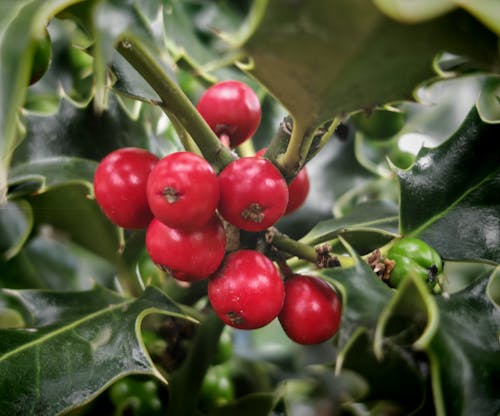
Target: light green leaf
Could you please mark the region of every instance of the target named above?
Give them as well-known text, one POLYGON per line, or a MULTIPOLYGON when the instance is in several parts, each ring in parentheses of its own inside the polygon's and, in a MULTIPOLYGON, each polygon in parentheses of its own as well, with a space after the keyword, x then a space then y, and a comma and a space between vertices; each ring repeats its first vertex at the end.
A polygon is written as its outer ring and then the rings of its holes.
POLYGON ((399 21, 409 23, 414 23, 431 19, 439 16, 451 10, 455 7, 454 0, 422 0, 417 2, 410 0, 373 0, 374 3, 379 9, 392 18, 399 21))
POLYGON ((381 234, 384 231, 395 233, 397 231, 398 217, 398 207, 389 201, 379 200, 359 204, 348 214, 338 218, 321 221, 305 236, 300 241, 309 244, 316 244, 333 239, 349 231, 353 231, 370 228, 375 229, 379 229, 381 234))
POLYGON ((46 192, 56 187, 60 186, 77 184, 82 185, 88 188, 88 194, 93 195, 93 178, 97 163, 96 161, 74 157, 63 157, 65 156, 36 160, 26 163, 19 164, 12 168, 9 174, 9 196, 17 195, 24 193, 41 193, 46 192))
POLYGON ((5 260, 10 258, 17 254, 27 239, 31 231, 33 224, 33 217, 30 205, 22 200, 14 202, 8 202, 0 207, 0 253, 5 260))
POLYGON ((490 77, 486 82, 477 101, 477 108, 482 120, 487 123, 500 123, 500 77, 490 77))
POLYGON ((476 17, 476 18, 482 22, 488 27, 499 35, 500 35, 500 3, 496 0, 453 0, 456 4, 460 6, 476 17))
POLYGON ((32 326, 25 329, 0 330, 0 404, 5 414, 41 415, 55 415, 71 409, 93 399, 115 380, 127 374, 147 374, 163 380, 162 376, 153 365, 141 341, 140 326, 145 316, 154 313, 183 317, 177 306, 156 289, 148 288, 138 299, 127 299, 98 287, 90 291, 71 293, 22 291, 9 291, 10 296, 17 298, 25 307, 27 314, 32 315, 32 326))

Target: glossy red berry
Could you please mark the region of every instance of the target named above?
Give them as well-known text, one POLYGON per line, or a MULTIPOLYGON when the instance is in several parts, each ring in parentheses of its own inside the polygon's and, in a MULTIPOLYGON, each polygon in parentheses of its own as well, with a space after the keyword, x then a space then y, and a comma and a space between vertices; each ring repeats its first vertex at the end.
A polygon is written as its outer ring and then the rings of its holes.
POLYGON ((219 218, 215 214, 211 220, 197 229, 189 230, 181 230, 169 227, 155 218, 150 224, 146 233, 146 248, 151 259, 157 266, 170 273, 175 279, 192 282, 206 278, 216 271, 224 258, 226 243, 225 230, 219 218))
POLYGON ((287 184, 280 172, 270 161, 261 157, 246 157, 235 160, 225 167, 219 176, 220 191, 219 212, 228 222, 241 229, 254 232, 265 230, 279 220, 284 214, 288 201, 288 189, 287 184))
POLYGON ((208 296, 214 310, 225 323, 231 326, 242 329, 254 329, 262 327, 271 322, 278 314, 282 307, 284 299, 284 285, 279 272, 271 260, 264 255, 254 250, 241 250, 229 254, 216 274, 210 278, 208 285, 208 296))
POLYGON ((261 106, 258 98, 252 89, 244 83, 237 81, 224 81, 216 84, 207 89, 201 97, 197 105, 197 109, 207 123, 217 136, 226 135, 229 137, 231 147, 235 147, 250 138, 255 132, 260 124, 261 116, 261 106))
POLYGON ((292 213, 301 207, 304 203, 309 193, 310 185, 309 178, 306 167, 303 167, 295 177, 288 185, 289 195, 289 199, 287 207, 284 216, 292 213))
MULTIPOLYGON (((292 181, 288 185, 289 196, 289 200, 284 215, 290 214, 294 212, 303 205, 309 193, 310 187, 309 177, 307 171, 306 167, 303 167, 292 181)), ((256 156, 263 156, 268 149, 264 148, 256 153, 256 156)))
POLYGON ((219 200, 219 184, 217 176, 210 164, 203 158, 191 152, 175 152, 161 159, 152 171, 149 177, 147 187, 147 196, 150 207, 155 217, 168 226, 174 228, 193 229, 204 224, 213 216, 219 200))
POLYGON ((94 176, 94 189, 96 201, 104 213, 114 224, 127 229, 139 229, 146 228, 153 217, 147 201, 146 190, 148 177, 151 171, 158 161, 157 157, 144 149, 136 148, 121 148, 110 153, 99 163, 94 176))
POLYGON ((322 343, 332 337, 338 330, 341 318, 341 303, 335 290, 323 280, 312 276, 294 275, 285 281, 285 299, 283 307, 279 315, 279 320, 287 336, 295 342, 306 345, 322 343))

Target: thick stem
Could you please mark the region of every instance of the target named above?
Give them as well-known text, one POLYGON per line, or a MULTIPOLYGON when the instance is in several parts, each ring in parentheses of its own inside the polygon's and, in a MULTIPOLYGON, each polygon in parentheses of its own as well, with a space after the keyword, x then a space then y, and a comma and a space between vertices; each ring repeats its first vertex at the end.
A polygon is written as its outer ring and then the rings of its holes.
POLYGON ((139 41, 128 37, 119 42, 116 47, 119 53, 134 67, 156 92, 161 100, 161 107, 167 110, 166 114, 173 113, 178 121, 186 130, 196 143, 205 158, 218 172, 232 161, 233 157, 229 150, 225 148, 217 137, 179 86, 170 77, 139 41))
POLYGON ((312 135, 308 134, 307 126, 294 120, 291 137, 285 152, 279 155, 276 159, 278 165, 284 173, 286 178, 288 177, 296 175, 303 165, 313 139, 312 135))
POLYGON ((271 244, 279 250, 315 264, 319 267, 332 267, 335 265, 343 267, 349 267, 354 265, 354 260, 350 257, 338 256, 333 253, 326 253, 322 245, 316 246, 310 246, 295 240, 274 230, 272 236, 271 244))

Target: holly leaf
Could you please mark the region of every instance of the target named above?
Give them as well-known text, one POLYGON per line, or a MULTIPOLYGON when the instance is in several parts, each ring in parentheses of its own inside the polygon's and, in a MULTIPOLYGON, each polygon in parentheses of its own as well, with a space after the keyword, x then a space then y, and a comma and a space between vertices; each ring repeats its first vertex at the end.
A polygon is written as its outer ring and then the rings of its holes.
POLYGON ((385 344, 392 342, 415 351, 423 351, 427 354, 435 406, 437 415, 454 414, 469 414, 496 415, 500 409, 500 399, 497 393, 496 382, 500 376, 500 350, 498 344, 498 334, 500 330, 500 311, 497 304, 493 303, 487 289, 497 287, 500 275, 498 267, 492 274, 479 276, 474 283, 466 288, 447 297, 443 296, 435 297, 429 293, 422 281, 412 278, 405 280, 383 313, 376 330, 375 351, 379 357, 384 356, 382 350, 385 344))
MULTIPOLYGON (((118 148, 130 146, 150 148, 150 138, 149 133, 145 126, 131 119, 113 95, 109 96, 108 109, 100 113, 95 112, 92 106, 81 108, 66 99, 61 100, 58 112, 52 115, 29 113, 23 119, 26 129, 26 135, 23 141, 14 154, 13 165, 16 169, 15 174, 20 175, 23 171, 17 166, 24 163, 28 170, 31 163, 59 157, 70 158, 68 157, 87 159, 99 161, 110 152, 118 148)), ((61 159, 62 164, 68 159, 61 159)), ((87 175, 82 179, 88 179, 87 175)), ((84 173, 88 175, 88 171, 84 173)))
MULTIPOLYGON (((398 208, 392 201, 386 200, 374 200, 356 205, 347 214, 318 222, 300 241, 305 244, 316 245, 323 243, 329 243, 333 251, 339 253, 345 252, 343 244, 339 239, 340 237, 351 245, 359 254, 364 255, 386 244, 397 236, 398 220, 398 208)), ((387 185, 383 188, 387 191, 387 185)))
POLYGON ((407 25, 392 20, 380 12, 372 3, 361 0, 346 0, 331 2, 299 2, 290 7, 290 2, 283 0, 266 1, 255 30, 244 40, 242 47, 252 60, 249 70, 285 107, 303 128, 315 127, 325 121, 361 108, 372 108, 377 105, 410 97, 415 85, 432 76, 431 63, 435 55, 443 50, 487 62, 496 61, 496 37, 465 13, 453 12, 422 23, 407 25), (398 73, 405 73, 402 77, 393 77, 398 73))
POLYGON ((9 259, 16 255, 28 238, 33 226, 33 218, 30 205, 26 201, 20 200, 15 202, 8 202, 1 207, 0 212, 0 252, 4 260, 9 259))
POLYGON ((17 165, 9 171, 9 196, 12 197, 27 194, 43 193, 60 186, 71 185, 82 185, 88 189, 88 194, 93 195, 93 178, 95 170, 97 167, 97 162, 92 160, 75 157, 66 157, 65 156, 35 160, 17 165))
POLYGON ((418 236, 436 248, 443 257, 450 260, 477 259, 496 262, 500 262, 500 180, 500 143, 497 139, 500 134, 500 125, 487 124, 481 119, 475 106, 456 133, 440 146, 433 149, 423 148, 419 154, 416 162, 408 171, 396 170, 400 183, 400 205, 401 211, 400 226, 402 235, 418 236))
POLYGON ((477 105, 478 111, 482 119, 487 123, 500 123, 500 77, 491 77, 487 79, 486 84, 483 89, 478 99, 477 105))
POLYGON ((487 295, 486 290, 489 281, 498 281, 500 274, 498 267, 491 277, 479 279, 475 284, 449 298, 438 298, 437 302, 440 312, 440 321, 439 328, 433 338, 422 345, 429 355, 434 396, 441 414, 472 414, 497 415, 500 410, 500 399, 496 385, 500 377, 500 351, 498 341, 500 330, 500 310, 487 295))
POLYGON ((405 349, 394 343, 385 343, 383 347, 383 357, 376 357, 373 348, 373 334, 363 328, 356 332, 343 350, 338 355, 336 365, 336 374, 340 376, 348 371, 357 373, 369 387, 363 396, 354 398, 357 404, 366 403, 390 404, 393 410, 397 409, 398 414, 410 414, 418 409, 424 401, 426 392, 425 377, 420 370, 418 361, 409 355, 405 349))
POLYGON ((4 203, 7 187, 7 172, 12 154, 19 140, 16 130, 18 111, 21 107, 25 98, 32 65, 35 43, 45 36, 45 27, 49 19, 61 9, 75 3, 75 0, 62 1, 58 0, 51 0, 47 1, 39 0, 34 1, 22 0, 14 3, 10 2, 3 2, 0 6, 0 25, 2 32, 0 38, 0 59, 2 63, 0 67, 0 138, 0 152, 3 156, 0 160, 0 203, 4 203))
POLYGON ((60 234, 46 228, 29 240, 19 253, 8 262, 0 264, 1 281, 0 286, 10 288, 27 287, 47 289, 60 291, 79 290, 90 290, 96 283, 113 289, 116 270, 111 263, 69 240, 60 234), (27 279, 30 284, 26 284, 27 279))
POLYGON ((22 329, 0 329, 0 401, 3 411, 8 414, 24 414, 53 415, 67 411, 93 399, 116 379, 128 374, 146 374, 165 381, 151 361, 141 340, 140 327, 142 321, 148 314, 157 313, 185 318, 177 306, 156 289, 148 288, 138 299, 127 299, 105 289, 97 287, 91 291, 68 293, 33 291, 8 291, 9 296, 16 298, 24 307, 26 315, 31 316, 29 327, 22 329))

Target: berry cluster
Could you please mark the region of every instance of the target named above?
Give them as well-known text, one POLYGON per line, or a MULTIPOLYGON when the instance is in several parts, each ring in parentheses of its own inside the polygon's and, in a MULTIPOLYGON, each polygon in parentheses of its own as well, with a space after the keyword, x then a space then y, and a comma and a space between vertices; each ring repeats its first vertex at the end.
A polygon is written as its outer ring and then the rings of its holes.
MULTIPOLYGON (((194 153, 183 151, 172 153, 160 159, 144 149, 122 147, 106 156, 97 167, 94 180, 95 198, 105 215, 118 226, 129 229, 146 229, 146 248, 153 262, 176 279, 187 282, 208 279, 208 297, 214 310, 227 325, 242 329, 255 329, 265 326, 277 317, 285 332, 292 340, 304 344, 312 344, 325 341, 337 331, 341 314, 341 304, 334 289, 317 277, 293 275, 283 280, 278 269, 269 257, 251 248, 242 247, 232 253, 226 250, 226 223, 246 232, 261 232, 275 224, 282 216, 294 211, 303 204, 309 189, 309 181, 304 168, 288 186, 278 168, 264 156, 265 148, 255 156, 238 158, 227 165, 218 175, 206 160, 194 153)), ((228 81, 217 84, 206 91, 199 101, 198 110, 207 123, 223 142, 231 148, 250 138, 256 131, 261 117, 259 101, 251 89, 240 82, 228 81)))

